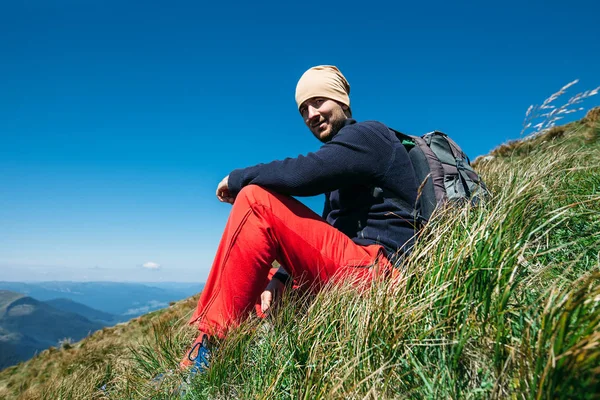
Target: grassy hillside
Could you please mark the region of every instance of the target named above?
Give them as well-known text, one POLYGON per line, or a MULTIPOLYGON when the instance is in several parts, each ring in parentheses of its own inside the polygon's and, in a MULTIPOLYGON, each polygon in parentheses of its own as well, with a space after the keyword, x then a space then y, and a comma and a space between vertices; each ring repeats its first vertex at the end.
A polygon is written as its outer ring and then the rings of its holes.
MULTIPOLYGON (((292 295, 268 321, 252 319, 220 343, 208 372, 193 379, 186 388, 185 398, 320 398, 325 399, 378 398, 597 398, 600 389, 600 158, 600 108, 581 121, 554 129, 531 140, 506 144, 475 163, 494 196, 478 208, 451 209, 438 213, 422 234, 413 255, 403 268, 403 277, 397 282, 381 281, 360 292, 348 286, 331 287, 312 298, 292 295)), ((178 398, 185 377, 175 371, 177 362, 195 332, 184 324, 196 302, 194 298, 113 328, 107 328, 70 348, 47 351, 32 360, 0 373, 0 397, 11 398, 85 399, 178 398), (167 377, 159 383, 151 380, 160 372, 167 377)))

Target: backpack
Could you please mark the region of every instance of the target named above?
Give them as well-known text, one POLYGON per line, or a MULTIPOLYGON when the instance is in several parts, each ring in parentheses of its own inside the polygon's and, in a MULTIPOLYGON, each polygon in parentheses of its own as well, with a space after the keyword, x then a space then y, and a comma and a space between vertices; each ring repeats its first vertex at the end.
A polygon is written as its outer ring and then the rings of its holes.
POLYGON ((471 167, 469 158, 455 142, 447 135, 439 131, 434 131, 421 136, 408 135, 395 130, 391 129, 406 148, 417 178, 420 183, 418 200, 415 206, 416 212, 415 221, 422 226, 428 221, 436 207, 448 204, 463 204, 468 201, 474 206, 485 199, 489 193, 485 184, 481 178, 471 167))

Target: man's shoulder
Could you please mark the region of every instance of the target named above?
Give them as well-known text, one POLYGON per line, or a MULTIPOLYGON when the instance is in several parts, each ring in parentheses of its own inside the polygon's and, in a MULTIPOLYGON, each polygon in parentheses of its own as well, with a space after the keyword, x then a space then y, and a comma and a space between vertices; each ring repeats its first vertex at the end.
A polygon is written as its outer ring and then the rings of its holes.
POLYGON ((364 127, 377 130, 386 131, 390 129, 386 126, 386 125, 379 121, 372 120, 368 120, 368 121, 357 122, 354 126, 364 127))
POLYGON ((390 139, 392 135, 389 127, 381 122, 373 120, 366 121, 358 122, 346 126, 345 128, 353 131, 371 135, 376 134, 381 136, 387 139, 390 139))

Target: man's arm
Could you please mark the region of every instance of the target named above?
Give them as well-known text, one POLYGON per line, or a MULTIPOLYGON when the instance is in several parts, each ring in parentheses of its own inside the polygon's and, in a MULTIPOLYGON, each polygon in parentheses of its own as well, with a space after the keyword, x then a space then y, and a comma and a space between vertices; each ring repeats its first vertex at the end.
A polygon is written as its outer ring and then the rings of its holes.
POLYGON ((284 268, 280 266, 275 274, 274 273, 273 279, 276 279, 283 283, 283 284, 287 284, 292 278, 284 268))
POLYGON ((394 153, 394 147, 391 143, 391 136, 387 127, 381 123, 373 122, 365 122, 346 126, 329 142, 325 144, 317 151, 306 155, 235 170, 229 176, 229 189, 233 198, 246 185, 255 184, 271 189, 282 194, 297 196, 311 196, 335 190, 341 187, 357 184, 370 184, 375 180, 383 177, 392 160, 394 153))

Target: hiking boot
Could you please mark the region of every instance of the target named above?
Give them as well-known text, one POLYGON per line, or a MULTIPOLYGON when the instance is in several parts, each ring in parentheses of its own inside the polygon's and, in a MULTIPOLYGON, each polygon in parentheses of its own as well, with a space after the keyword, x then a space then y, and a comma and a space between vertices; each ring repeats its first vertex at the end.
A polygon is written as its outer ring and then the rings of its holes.
POLYGON ((209 367, 210 361, 209 338, 207 334, 201 333, 194 342, 191 349, 182 360, 179 365, 182 370, 189 369, 192 374, 204 372, 209 367))

